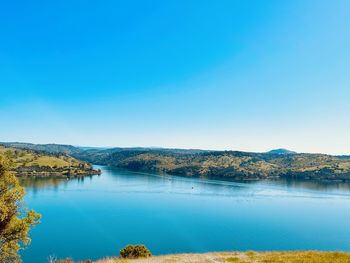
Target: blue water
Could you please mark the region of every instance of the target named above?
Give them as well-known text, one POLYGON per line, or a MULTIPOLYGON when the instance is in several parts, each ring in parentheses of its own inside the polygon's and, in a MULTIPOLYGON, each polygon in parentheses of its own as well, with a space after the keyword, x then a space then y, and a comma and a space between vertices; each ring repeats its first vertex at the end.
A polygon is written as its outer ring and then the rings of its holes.
POLYGON ((29 179, 22 182, 27 188, 26 205, 42 214, 41 224, 32 231, 32 242, 29 248, 22 252, 24 263, 35 263, 46 262, 50 255, 59 258, 71 257, 76 260, 95 259, 107 256, 118 255, 118 251, 126 245, 140 243, 144 244, 155 254, 233 250, 304 250, 309 249, 350 251, 350 186, 346 184, 327 184, 293 181, 267 181, 250 183, 225 182, 192 178, 175 177, 136 173, 104 167, 97 167, 102 169, 103 175, 71 180, 43 179, 29 179))

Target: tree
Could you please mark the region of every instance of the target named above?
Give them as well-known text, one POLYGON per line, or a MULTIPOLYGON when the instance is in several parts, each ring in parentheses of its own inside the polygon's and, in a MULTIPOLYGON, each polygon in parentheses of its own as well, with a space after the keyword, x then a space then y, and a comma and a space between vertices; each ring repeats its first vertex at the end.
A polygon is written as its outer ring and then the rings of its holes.
POLYGON ((0 157, 0 263, 13 263, 22 262, 18 254, 19 249, 26 246, 30 243, 29 232, 32 226, 38 223, 41 216, 33 211, 34 210, 29 211, 22 208, 22 201, 25 193, 24 188, 20 185, 18 180, 14 174, 8 171, 8 160, 0 157))

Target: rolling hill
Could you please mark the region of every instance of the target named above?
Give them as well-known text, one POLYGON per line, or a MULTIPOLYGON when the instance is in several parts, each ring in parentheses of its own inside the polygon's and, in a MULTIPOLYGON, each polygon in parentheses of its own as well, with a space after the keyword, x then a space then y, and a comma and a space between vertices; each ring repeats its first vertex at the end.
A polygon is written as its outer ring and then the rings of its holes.
POLYGON ((0 158, 6 158, 8 161, 10 170, 16 173, 17 176, 23 177, 27 176, 44 177, 75 177, 88 175, 99 174, 101 171, 94 170, 90 164, 67 155, 64 153, 50 153, 42 151, 37 151, 30 149, 17 148, 0 146, 0 158))
POLYGON ((173 174, 187 176, 193 176, 211 178, 229 178, 239 180, 249 180, 268 179, 282 177, 315 180, 350 181, 350 160, 333 156, 321 154, 293 154, 255 153, 232 151, 213 151, 195 152, 188 151, 178 152, 159 150, 135 150, 123 149, 125 150, 85 152, 79 153, 79 158, 86 161, 103 165, 109 165, 136 171, 148 171, 152 172, 173 174))
POLYGON ((287 178, 294 178, 306 180, 324 180, 344 182, 350 182, 350 159, 345 157, 320 154, 297 153, 284 149, 278 149, 265 153, 261 153, 234 151, 218 151, 174 149, 152 148, 84 148, 65 145, 56 145, 50 144, 42 145, 38 145, 19 143, 6 145, 28 149, 40 149, 48 154, 61 153, 69 153, 72 157, 92 164, 107 165, 126 169, 134 171, 139 171, 171 174, 176 175, 223 179, 246 180, 271 179, 280 177, 287 178))

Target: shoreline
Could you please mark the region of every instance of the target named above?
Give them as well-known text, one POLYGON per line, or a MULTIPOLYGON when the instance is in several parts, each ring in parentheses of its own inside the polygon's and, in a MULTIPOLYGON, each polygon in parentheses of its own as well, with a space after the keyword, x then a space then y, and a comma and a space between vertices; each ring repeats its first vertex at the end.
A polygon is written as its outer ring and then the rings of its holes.
POLYGON ((172 173, 160 171, 146 170, 137 170, 119 166, 111 165, 97 164, 91 163, 91 165, 99 167, 108 167, 119 170, 148 175, 166 176, 170 178, 174 177, 191 179, 191 178, 207 180, 227 182, 243 183, 266 182, 281 181, 279 180, 286 181, 294 181, 303 182, 331 184, 350 184, 350 179, 338 179, 316 178, 299 178, 296 176, 290 176, 280 175, 264 177, 254 178, 231 177, 227 176, 211 176, 195 175, 191 175, 172 173))
MULTIPOLYGON (((350 252, 336 251, 272 251, 260 252, 252 251, 240 252, 219 252, 199 253, 177 254, 162 255, 145 258, 131 259, 124 259, 117 257, 111 257, 94 261, 84 260, 86 261, 77 261, 76 263, 82 263, 86 262, 97 263, 162 263, 166 262, 169 263, 196 263, 211 262, 215 263, 224 262, 251 263, 278 263, 282 262, 293 263, 297 262, 300 263, 307 263, 311 262, 324 263, 329 262, 346 263, 350 263, 350 252)), ((59 261, 56 263, 75 263, 72 260, 67 259, 63 261, 59 261)))
POLYGON ((101 170, 98 170, 93 169, 89 170, 76 172, 62 171, 31 171, 19 172, 15 170, 11 171, 19 178, 64 178, 62 179, 69 178, 76 178, 90 176, 100 175, 102 174, 101 170))

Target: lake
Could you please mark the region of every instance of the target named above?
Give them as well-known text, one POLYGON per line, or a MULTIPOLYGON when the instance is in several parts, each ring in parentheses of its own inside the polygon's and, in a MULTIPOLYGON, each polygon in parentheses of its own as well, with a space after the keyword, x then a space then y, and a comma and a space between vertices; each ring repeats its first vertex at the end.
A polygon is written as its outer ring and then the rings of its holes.
POLYGON ((121 248, 128 244, 145 244, 155 255, 172 253, 241 250, 339 250, 350 251, 350 184, 331 184, 281 180, 244 183, 240 182, 229 182, 151 174, 138 173, 106 167, 96 167, 102 169, 102 175, 69 180, 55 179, 27 179, 22 182, 27 191, 25 205, 42 214, 41 224, 35 227, 31 233, 32 241, 30 247, 22 252, 24 263, 45 263, 50 255, 59 258, 71 257, 77 260, 96 259, 107 256, 118 255, 121 248))

